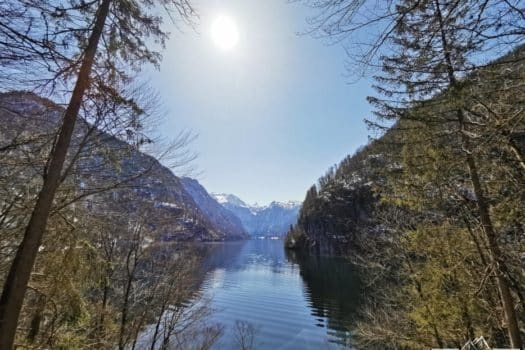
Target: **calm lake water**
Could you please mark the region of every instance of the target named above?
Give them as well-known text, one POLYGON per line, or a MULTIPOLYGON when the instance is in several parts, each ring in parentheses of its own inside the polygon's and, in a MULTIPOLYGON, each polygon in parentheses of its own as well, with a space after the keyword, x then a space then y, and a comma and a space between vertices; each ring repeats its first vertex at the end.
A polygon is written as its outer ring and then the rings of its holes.
POLYGON ((359 288, 356 274, 350 265, 341 259, 300 256, 293 252, 285 251, 281 240, 253 240, 241 242, 214 244, 205 263, 209 272, 203 285, 204 294, 212 298, 213 321, 221 323, 225 327, 224 334, 213 349, 230 350, 238 348, 234 340, 233 331, 236 321, 248 322, 256 329, 254 342, 256 350, 349 349, 341 344, 349 344, 350 338, 347 326, 351 324, 358 302, 359 288))

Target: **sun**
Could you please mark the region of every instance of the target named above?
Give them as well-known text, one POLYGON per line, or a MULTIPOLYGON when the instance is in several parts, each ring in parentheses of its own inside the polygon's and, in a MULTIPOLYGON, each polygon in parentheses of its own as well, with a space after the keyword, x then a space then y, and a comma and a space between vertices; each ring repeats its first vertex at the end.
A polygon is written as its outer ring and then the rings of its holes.
POLYGON ((214 42, 218 47, 224 50, 229 50, 233 48, 237 44, 239 37, 239 33, 237 27, 235 23, 231 18, 227 16, 221 15, 216 18, 213 22, 211 26, 211 35, 214 42))

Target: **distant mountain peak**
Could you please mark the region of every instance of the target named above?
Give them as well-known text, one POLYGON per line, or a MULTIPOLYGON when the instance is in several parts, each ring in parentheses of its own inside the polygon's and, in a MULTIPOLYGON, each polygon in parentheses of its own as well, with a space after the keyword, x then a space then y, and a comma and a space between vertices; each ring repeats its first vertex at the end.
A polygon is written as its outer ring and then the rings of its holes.
POLYGON ((226 233, 231 238, 246 238, 247 234, 240 219, 233 213, 226 208, 223 204, 219 202, 218 198, 222 201, 226 201, 243 202, 235 196, 221 195, 217 195, 217 196, 209 194, 203 186, 195 179, 184 177, 181 180, 185 189, 192 197, 198 207, 210 220, 218 229, 226 233))
POLYGON ((274 201, 266 205, 260 205, 257 203, 249 205, 238 197, 232 194, 218 193, 211 194, 217 202, 232 212, 239 218, 246 229, 252 236, 283 235, 289 229, 290 225, 295 224, 300 207, 303 203, 296 201, 290 201, 282 202, 274 201))
POLYGON ((257 202, 251 205, 247 203, 235 195, 231 194, 221 193, 210 193, 211 196, 219 203, 223 205, 228 204, 236 206, 243 207, 251 209, 255 213, 262 210, 272 207, 278 207, 290 209, 302 206, 302 202, 298 201, 290 200, 284 202, 278 201, 272 201, 271 203, 264 205, 257 202))
POLYGON ((251 207, 245 203, 245 202, 235 195, 222 193, 211 193, 211 196, 214 197, 217 202, 223 205, 228 203, 232 205, 243 207, 251 207))
POLYGON ((289 201, 283 202, 275 201, 271 202, 269 206, 276 206, 278 207, 291 209, 294 208, 299 207, 303 204, 301 203, 303 202, 290 200, 289 201))

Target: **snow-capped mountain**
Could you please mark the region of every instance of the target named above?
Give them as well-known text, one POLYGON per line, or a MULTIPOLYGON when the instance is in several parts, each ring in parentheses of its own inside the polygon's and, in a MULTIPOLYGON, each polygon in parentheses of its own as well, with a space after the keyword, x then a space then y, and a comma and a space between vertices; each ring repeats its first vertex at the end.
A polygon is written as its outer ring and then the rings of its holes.
POLYGON ((295 224, 301 206, 300 202, 293 201, 281 202, 273 202, 268 205, 263 206, 257 205, 249 205, 234 195, 230 194, 222 194, 212 193, 212 195, 221 205, 235 214, 241 221, 246 230, 250 235, 255 236, 282 235, 286 233, 291 225, 295 224))
POLYGON ((229 194, 212 194, 216 201, 222 205, 227 203, 230 204, 243 207, 247 207, 247 204, 245 203, 239 198, 233 195, 229 194))
POLYGON ((184 188, 191 196, 199 208, 215 226, 224 232, 228 232, 228 237, 231 239, 240 239, 247 238, 247 234, 239 218, 233 213, 220 204, 219 200, 214 199, 198 181, 194 179, 186 177, 182 177, 181 181, 184 188))

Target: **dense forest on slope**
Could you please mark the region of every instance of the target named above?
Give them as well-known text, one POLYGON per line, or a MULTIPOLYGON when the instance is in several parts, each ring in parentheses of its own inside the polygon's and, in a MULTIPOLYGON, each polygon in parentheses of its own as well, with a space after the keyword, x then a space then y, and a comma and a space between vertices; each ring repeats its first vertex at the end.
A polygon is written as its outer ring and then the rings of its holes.
POLYGON ((375 232, 379 234, 386 229, 381 224, 376 217, 376 209, 379 204, 379 195, 373 190, 379 185, 384 183, 382 176, 386 167, 395 168, 395 163, 388 159, 391 155, 381 141, 386 141, 386 137, 379 141, 375 141, 359 150, 353 155, 347 157, 338 165, 333 167, 314 185, 307 192, 297 222, 287 234, 286 245, 290 248, 296 248, 305 249, 316 254, 327 255, 334 255, 345 254, 349 248, 354 247, 359 238, 375 232))
POLYGON ((367 301, 361 309, 361 323, 354 328, 355 339, 367 347, 394 348, 460 347, 469 339, 482 335, 492 344, 503 346, 510 343, 507 331, 509 314, 501 300, 502 294, 499 278, 506 280, 516 320, 522 326, 525 322, 525 277, 523 270, 525 251, 525 140, 524 95, 525 68, 523 48, 518 48, 485 68, 476 70, 460 81, 461 88, 446 90, 428 100, 412 104, 388 131, 329 171, 308 191, 297 223, 287 235, 286 246, 323 254, 343 254, 356 263, 367 287, 367 301), (487 229, 479 210, 480 201, 486 201, 496 237, 487 237, 487 229), (482 183, 483 200, 471 180, 473 170, 465 165, 465 160, 475 158, 477 182, 482 183), (462 106, 468 119, 468 127, 458 128, 455 107, 462 106), (470 141, 465 151, 465 137, 470 141), (502 276, 498 276, 498 269, 503 269, 502 276))

